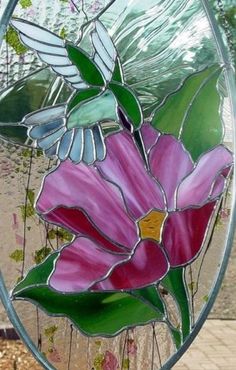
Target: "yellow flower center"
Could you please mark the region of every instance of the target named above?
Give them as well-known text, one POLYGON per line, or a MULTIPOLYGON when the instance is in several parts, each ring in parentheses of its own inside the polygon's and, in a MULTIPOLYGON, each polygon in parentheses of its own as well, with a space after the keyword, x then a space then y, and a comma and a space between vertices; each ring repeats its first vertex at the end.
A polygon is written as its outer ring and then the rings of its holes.
POLYGON ((158 242, 160 243, 161 241, 163 226, 168 214, 167 212, 162 211, 152 210, 138 221, 138 224, 140 233, 140 237, 143 239, 153 239, 158 242))

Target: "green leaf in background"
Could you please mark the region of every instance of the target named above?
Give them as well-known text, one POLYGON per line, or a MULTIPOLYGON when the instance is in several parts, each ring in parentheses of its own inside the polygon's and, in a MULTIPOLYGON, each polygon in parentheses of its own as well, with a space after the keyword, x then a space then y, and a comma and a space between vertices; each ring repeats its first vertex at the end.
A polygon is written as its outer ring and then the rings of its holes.
POLYGON ((179 90, 167 97, 163 104, 155 111, 152 122, 153 126, 162 132, 172 134, 181 140, 191 155, 194 161, 203 153, 220 143, 222 139, 223 129, 220 114, 220 97, 217 90, 217 82, 222 69, 217 64, 202 71, 192 75, 187 78, 179 90))
POLYGON ((109 87, 115 96, 119 104, 126 116, 127 116, 134 127, 134 129, 138 129, 141 125, 143 120, 142 110, 139 102, 137 98, 134 94, 132 90, 126 85, 125 86, 119 83, 113 82, 109 83, 109 87))
POLYGON ((181 330, 184 341, 190 333, 191 328, 190 309, 188 296, 188 292, 185 281, 184 274, 184 268, 176 268, 174 269, 170 269, 168 273, 165 277, 161 282, 161 285, 172 295, 176 302, 178 306, 180 312, 181 318, 181 330))
POLYGON ((24 254, 22 249, 17 249, 8 256, 16 262, 22 262, 24 259, 24 254))
POLYGON ((23 9, 30 8, 28 7, 32 6, 32 1, 30 0, 20 0, 19 3, 23 9))
POLYGON ((97 86, 104 86, 104 81, 102 76, 99 70, 93 62, 87 55, 83 50, 68 43, 67 45, 66 43, 66 48, 68 52, 69 58, 72 62, 72 63, 76 65, 81 74, 82 78, 89 84, 97 86))
POLYGON ((17 32, 13 27, 9 26, 9 27, 4 37, 4 40, 5 38, 7 44, 11 46, 17 55, 22 55, 26 53, 28 49, 22 43, 17 32))
POLYGON ((164 309, 156 290, 149 286, 146 293, 145 289, 141 289, 135 294, 131 294, 123 292, 95 292, 87 292, 72 294, 64 294, 51 289, 48 285, 48 280, 53 269, 56 259, 58 256, 58 251, 47 257, 45 261, 31 269, 23 280, 18 283, 14 289, 12 295, 14 299, 22 298, 31 300, 46 310, 50 315, 68 316, 81 330, 89 335, 114 335, 121 330, 129 326, 141 325, 155 320, 164 321, 165 319, 164 309), (153 300, 151 305, 148 300, 153 300))

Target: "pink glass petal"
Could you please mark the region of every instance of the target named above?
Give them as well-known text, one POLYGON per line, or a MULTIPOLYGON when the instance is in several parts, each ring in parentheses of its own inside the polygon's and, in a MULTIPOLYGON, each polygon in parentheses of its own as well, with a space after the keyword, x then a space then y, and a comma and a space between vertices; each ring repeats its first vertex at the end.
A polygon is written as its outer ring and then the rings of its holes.
POLYGON ((208 198, 211 192, 212 186, 215 181, 216 177, 220 174, 225 167, 229 166, 232 162, 232 156, 231 152, 221 145, 208 152, 202 156, 194 169, 191 174, 184 179, 180 185, 178 190, 177 197, 177 208, 184 208, 193 205, 200 205, 204 203, 208 198))
POLYGON ((221 176, 218 176, 212 188, 211 193, 209 198, 211 199, 215 199, 215 198, 219 197, 224 189, 225 184, 225 180, 224 176, 220 175, 221 176))
POLYGON ((101 231, 115 242, 125 246, 131 250, 137 241, 137 233, 136 226, 132 219, 128 216, 122 196, 117 187, 103 179, 95 168, 91 166, 87 166, 81 163, 76 165, 69 161, 61 162, 59 167, 54 171, 47 175, 44 181, 42 191, 36 205, 37 209, 40 213, 47 213, 53 209, 60 206, 69 207, 80 208, 88 214, 92 221, 101 231))
POLYGON ((214 210, 215 202, 211 202, 200 208, 196 209, 187 209, 187 210, 170 213, 165 225, 163 233, 163 245, 169 257, 171 267, 175 267, 180 265, 184 265, 196 257, 202 246, 209 221, 214 210))
POLYGON ((158 244, 150 240, 146 240, 139 243, 131 259, 127 262, 121 264, 116 267, 108 278, 94 285, 91 289, 100 291, 107 290, 114 290, 127 289, 127 290, 140 288, 154 283, 162 279, 169 269, 169 265, 165 254, 158 244))
POLYGON ((171 135, 162 135, 154 146, 151 150, 149 156, 150 168, 152 173, 158 181, 162 186, 166 194, 168 209, 173 210, 176 208, 175 203, 175 193, 178 186, 180 182, 193 168, 193 164, 188 153, 185 150, 182 144, 176 138, 171 135))
POLYGON ((60 255, 56 263, 55 270, 50 278, 49 285, 53 288, 61 292, 79 292, 87 290, 94 282, 103 278, 110 270, 115 265, 128 258, 128 255, 119 255, 108 253, 91 240, 84 237, 79 237, 73 241, 73 243, 63 249, 60 253, 60 255))
POLYGON ((122 246, 112 243, 106 236, 102 234, 100 230, 96 228, 85 214, 80 209, 72 208, 59 207, 53 209, 47 213, 43 215, 43 219, 44 219, 48 222, 61 226, 62 225, 66 228, 70 230, 73 234, 78 235, 83 234, 81 235, 87 236, 91 238, 100 244, 109 251, 118 253, 122 253, 128 250, 122 246))
POLYGON ((146 124, 143 124, 141 130, 142 136, 146 151, 148 152, 153 146, 157 141, 159 136, 160 136, 160 133, 149 124, 148 123, 144 123, 146 124))
POLYGON ((164 200, 162 192, 158 185, 148 174, 144 166, 144 163, 130 135, 124 132, 119 134, 109 136, 106 141, 108 152, 105 160, 101 162, 97 162, 96 164, 105 178, 113 182, 119 186, 122 191, 128 208, 132 214, 136 219, 149 212, 151 209, 155 208, 164 209, 164 200))

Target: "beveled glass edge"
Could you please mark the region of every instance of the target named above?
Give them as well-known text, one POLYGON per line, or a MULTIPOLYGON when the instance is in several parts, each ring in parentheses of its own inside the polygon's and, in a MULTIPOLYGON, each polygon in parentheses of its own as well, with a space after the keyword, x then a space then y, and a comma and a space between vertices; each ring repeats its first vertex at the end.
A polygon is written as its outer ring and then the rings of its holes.
MULTIPOLYGON (((226 237, 226 241, 222 260, 218 275, 209 295, 209 300, 200 314, 193 330, 179 350, 174 354, 170 358, 161 368, 160 370, 169 370, 177 363, 192 343, 198 334, 206 320, 211 310, 219 292, 227 267, 232 248, 236 226, 236 174, 234 170, 232 183, 233 187, 231 205, 231 213, 226 237)), ((236 86, 234 78, 234 69, 230 59, 229 52, 224 44, 221 32, 210 4, 209 5, 209 0, 199 0, 202 4, 203 9, 207 18, 216 44, 219 60, 222 65, 230 101, 232 116, 233 142, 233 152, 235 157, 236 145, 236 86)))

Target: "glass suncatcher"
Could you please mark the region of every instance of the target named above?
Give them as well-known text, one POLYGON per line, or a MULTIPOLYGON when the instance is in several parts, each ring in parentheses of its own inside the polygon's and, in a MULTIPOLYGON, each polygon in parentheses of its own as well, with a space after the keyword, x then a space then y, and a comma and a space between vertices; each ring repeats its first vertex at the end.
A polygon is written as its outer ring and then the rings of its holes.
MULTIPOLYGON (((49 2, 36 0, 2 2, 0 32, 2 44, 1 55, 0 127, 1 145, 0 177, 1 237, 1 297, 10 319, 40 363, 49 369, 111 370, 120 369, 170 369, 191 343, 208 315, 218 291, 228 260, 234 230, 235 208, 230 189, 236 190, 232 178, 234 144, 233 121, 236 95, 233 82, 231 62, 207 0, 99 1, 53 0, 49 2)), ((2 311, 0 320, 6 320, 2 311)))

